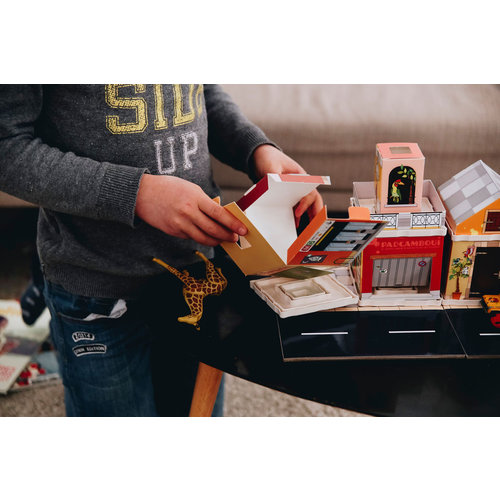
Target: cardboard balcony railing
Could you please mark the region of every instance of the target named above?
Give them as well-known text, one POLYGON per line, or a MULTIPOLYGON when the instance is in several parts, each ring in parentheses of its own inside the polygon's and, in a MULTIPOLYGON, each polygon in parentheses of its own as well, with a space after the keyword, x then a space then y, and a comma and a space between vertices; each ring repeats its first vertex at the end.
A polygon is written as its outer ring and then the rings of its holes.
POLYGON ((330 185, 330 177, 303 175, 288 175, 268 174, 245 193, 239 201, 228 204, 224 207, 246 225, 248 233, 236 243, 223 243, 222 246, 245 275, 270 275, 301 266, 316 269, 304 274, 309 279, 302 279, 299 285, 296 278, 284 277, 253 280, 251 286, 271 307, 283 317, 356 303, 358 296, 337 280, 331 268, 345 267, 350 275, 350 265, 359 254, 377 235, 384 228, 385 222, 370 220, 369 210, 358 207, 350 207, 348 219, 328 219, 326 206, 319 212, 301 233, 297 235, 293 208, 302 198, 321 185, 330 185), (330 270, 321 272, 321 268, 330 270))

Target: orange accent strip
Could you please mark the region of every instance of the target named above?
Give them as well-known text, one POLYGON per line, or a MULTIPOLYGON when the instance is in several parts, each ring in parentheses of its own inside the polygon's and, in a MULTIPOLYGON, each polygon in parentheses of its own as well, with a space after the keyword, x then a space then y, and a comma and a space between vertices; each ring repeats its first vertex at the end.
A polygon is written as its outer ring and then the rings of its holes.
POLYGON ((302 247, 306 244, 327 218, 327 209, 325 205, 323 207, 303 231, 300 235, 295 241, 289 248, 287 252, 287 264, 291 261, 302 247))
POLYGON ((308 183, 327 184, 323 176, 303 175, 281 174, 279 176, 282 182, 295 182, 308 183))
POLYGON ((349 218, 352 219, 356 219, 369 221, 370 219, 370 212, 368 208, 366 207, 360 207, 350 206, 348 209, 349 218))

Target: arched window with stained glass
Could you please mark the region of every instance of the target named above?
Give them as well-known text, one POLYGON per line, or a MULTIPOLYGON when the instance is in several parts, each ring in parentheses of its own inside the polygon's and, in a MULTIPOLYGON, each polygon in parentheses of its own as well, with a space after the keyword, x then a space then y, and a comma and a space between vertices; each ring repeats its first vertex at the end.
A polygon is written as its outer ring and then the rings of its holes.
POLYGON ((415 170, 409 166, 401 165, 393 169, 388 176, 387 205, 411 205, 415 204, 415 196, 416 174, 415 170))

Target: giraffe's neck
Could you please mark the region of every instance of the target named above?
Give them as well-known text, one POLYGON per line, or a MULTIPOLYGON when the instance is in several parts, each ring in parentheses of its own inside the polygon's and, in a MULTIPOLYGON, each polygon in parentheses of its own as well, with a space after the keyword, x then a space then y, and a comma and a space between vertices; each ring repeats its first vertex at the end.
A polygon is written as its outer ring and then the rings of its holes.
POLYGON ((158 263, 169 271, 174 275, 186 285, 191 284, 195 281, 193 277, 187 276, 183 273, 179 271, 175 268, 164 262, 159 259, 153 259, 154 261, 158 263))

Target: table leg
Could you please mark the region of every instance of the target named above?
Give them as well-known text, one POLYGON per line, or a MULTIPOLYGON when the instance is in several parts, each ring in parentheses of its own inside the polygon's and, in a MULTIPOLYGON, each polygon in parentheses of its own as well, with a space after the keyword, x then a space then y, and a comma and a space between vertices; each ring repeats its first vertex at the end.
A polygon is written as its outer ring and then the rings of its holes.
POLYGON ((220 370, 212 367, 200 362, 198 368, 189 417, 210 417, 212 413, 215 402, 218 392, 223 372, 220 370))

